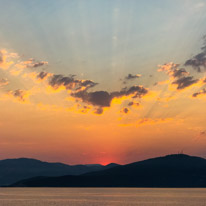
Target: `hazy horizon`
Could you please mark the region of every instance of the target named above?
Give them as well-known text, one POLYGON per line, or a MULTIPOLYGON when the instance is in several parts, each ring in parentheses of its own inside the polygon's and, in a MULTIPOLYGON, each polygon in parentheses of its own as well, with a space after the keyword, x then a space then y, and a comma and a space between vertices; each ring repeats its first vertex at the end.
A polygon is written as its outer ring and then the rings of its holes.
POLYGON ((18 157, 10 158, 0 159, 0 161, 5 160, 22 159, 26 159, 37 160, 42 162, 55 163, 60 163, 69 165, 73 166, 78 165, 101 165, 105 166, 111 164, 113 164, 124 165, 133 163, 146 160, 156 158, 168 156, 173 155, 180 155, 193 156, 202 158, 206 159, 203 157, 198 156, 182 153, 176 153, 172 154, 167 154, 160 156, 154 156, 143 159, 140 159, 135 161, 135 160, 131 162, 126 162, 128 163, 121 164, 117 162, 110 162, 105 164, 97 163, 88 163, 90 162, 82 164, 81 163, 77 164, 73 163, 75 164, 69 164, 64 162, 58 161, 59 162, 55 161, 46 161, 42 159, 38 159, 29 157, 18 157))

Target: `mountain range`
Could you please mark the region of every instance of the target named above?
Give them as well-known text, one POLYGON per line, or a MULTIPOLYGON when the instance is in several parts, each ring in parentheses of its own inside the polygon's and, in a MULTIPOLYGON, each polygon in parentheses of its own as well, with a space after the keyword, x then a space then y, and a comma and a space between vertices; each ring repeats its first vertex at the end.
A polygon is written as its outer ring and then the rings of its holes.
POLYGON ((0 160, 0 184, 1 186, 5 185, 9 185, 14 183, 23 179, 30 178, 37 176, 53 176, 74 175, 79 175, 90 172, 94 171, 98 171, 106 169, 113 167, 118 165, 113 163, 105 166, 99 164, 89 165, 70 165, 59 163, 54 163, 44 162, 39 160, 27 158, 20 158, 16 159, 10 159, 0 160))
POLYGON ((187 155, 183 154, 175 154, 173 155, 168 155, 163 157, 159 157, 137 162, 125 165, 115 165, 114 167, 98 171, 89 172, 84 174, 78 175, 68 175, 56 177, 49 177, 41 176, 23 180, 9 186, 16 187, 206 187, 206 159, 201 158, 187 155))

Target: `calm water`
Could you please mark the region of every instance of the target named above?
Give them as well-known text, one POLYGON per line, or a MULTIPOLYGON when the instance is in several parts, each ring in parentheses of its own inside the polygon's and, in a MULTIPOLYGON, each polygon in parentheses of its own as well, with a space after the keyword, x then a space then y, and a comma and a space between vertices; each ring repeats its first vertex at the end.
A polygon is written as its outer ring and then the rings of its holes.
POLYGON ((138 189, 116 188, 118 189, 110 188, 45 188, 0 188, 0 206, 135 206, 180 206, 206 206, 206 189, 138 189))

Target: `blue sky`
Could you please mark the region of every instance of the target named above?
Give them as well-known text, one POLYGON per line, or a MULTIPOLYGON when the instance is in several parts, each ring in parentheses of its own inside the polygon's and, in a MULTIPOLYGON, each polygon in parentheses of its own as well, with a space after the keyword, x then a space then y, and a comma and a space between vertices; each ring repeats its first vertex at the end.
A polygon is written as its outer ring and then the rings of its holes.
POLYGON ((128 73, 145 73, 145 75, 153 74, 158 64, 162 64, 169 61, 174 61, 181 63, 196 50, 198 50, 201 43, 201 37, 206 33, 206 29, 203 26, 206 15, 205 9, 203 1, 177 1, 166 0, 150 1, 125 1, 93 0, 83 1, 49 0, 39 1, 16 0, 2 3, 0 10, 1 14, 0 23, 1 26, 0 39, 1 46, 23 55, 27 58, 31 57, 50 62, 50 70, 65 74, 71 74, 83 75, 87 78, 95 79, 99 82, 106 83, 103 79, 108 78, 108 82, 115 80, 128 73))

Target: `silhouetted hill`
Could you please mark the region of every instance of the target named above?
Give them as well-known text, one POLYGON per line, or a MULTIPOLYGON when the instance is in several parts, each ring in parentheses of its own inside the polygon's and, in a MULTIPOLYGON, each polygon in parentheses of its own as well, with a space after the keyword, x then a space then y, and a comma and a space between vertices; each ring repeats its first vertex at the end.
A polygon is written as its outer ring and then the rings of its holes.
POLYGON ((176 154, 174 155, 167 155, 169 156, 155 158, 133 163, 128 165, 118 166, 108 169, 101 171, 96 172, 92 172, 78 176, 45 177, 38 177, 31 179, 24 180, 12 185, 18 187, 18 186, 35 187, 206 187, 206 160, 202 158, 190 156, 182 154, 176 154))
MULTIPOLYGON (((12 159, 0 160, 0 185, 6 185, 11 184, 20 180, 37 176, 52 176, 73 175, 78 175, 89 172, 93 171, 97 171, 110 168, 112 166, 110 165, 108 165, 104 166, 99 164, 91 165, 75 165, 73 166, 60 163, 53 163, 43 162, 39 160, 26 158, 21 158, 17 159, 12 159)), ((113 166, 117 166, 115 165, 111 165, 113 166)))

